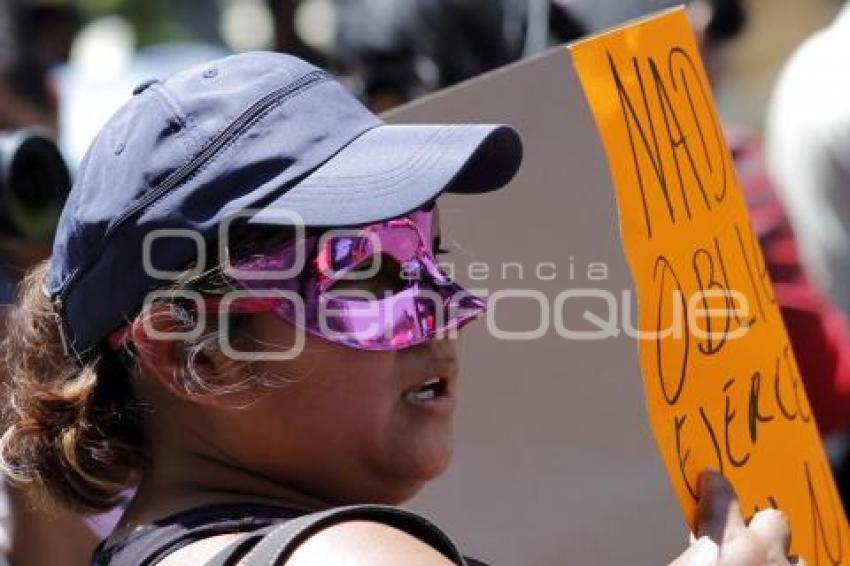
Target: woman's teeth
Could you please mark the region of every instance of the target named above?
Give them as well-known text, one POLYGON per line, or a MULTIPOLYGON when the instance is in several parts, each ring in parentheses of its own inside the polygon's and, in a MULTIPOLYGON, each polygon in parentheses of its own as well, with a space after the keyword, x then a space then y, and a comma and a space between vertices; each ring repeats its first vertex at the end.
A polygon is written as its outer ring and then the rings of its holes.
POLYGON ((405 396, 405 400, 415 403, 427 402, 443 394, 445 389, 442 378, 433 378, 425 383, 417 390, 408 392, 405 396))

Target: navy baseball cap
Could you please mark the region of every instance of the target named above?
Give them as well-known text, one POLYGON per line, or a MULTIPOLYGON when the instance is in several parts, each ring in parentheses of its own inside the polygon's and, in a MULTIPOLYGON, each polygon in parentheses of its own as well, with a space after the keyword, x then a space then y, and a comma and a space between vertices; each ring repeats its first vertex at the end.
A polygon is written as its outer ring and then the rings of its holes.
MULTIPOLYGON (((164 283, 146 270, 143 259, 146 236, 157 229, 190 232, 202 245, 216 240, 221 223, 245 210, 253 210, 246 223, 287 223, 281 211, 297 214, 306 226, 353 226, 380 221, 410 212, 444 192, 481 193, 503 187, 517 173, 523 152, 517 131, 506 125, 387 125, 324 71, 284 54, 258 52, 231 56, 184 71, 164 80, 150 80, 136 87, 133 97, 106 123, 85 155, 58 225, 46 289, 58 313, 66 347, 82 359, 95 350, 100 341, 135 314, 149 291, 164 283)), ((181 271, 198 256, 199 242, 187 237, 155 240, 149 255, 159 271, 181 271)))

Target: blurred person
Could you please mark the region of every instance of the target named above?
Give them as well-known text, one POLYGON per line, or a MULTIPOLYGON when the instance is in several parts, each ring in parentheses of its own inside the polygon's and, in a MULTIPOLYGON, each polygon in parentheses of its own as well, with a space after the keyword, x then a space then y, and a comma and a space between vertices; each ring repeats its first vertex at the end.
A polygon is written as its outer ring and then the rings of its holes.
POLYGON ((56 90, 50 78, 49 71, 57 65, 67 61, 71 44, 81 22, 79 11, 72 2, 57 0, 9 0, 0 4, 0 129, 14 129, 37 125, 56 133, 58 105, 56 90))
POLYGON ((17 23, 17 33, 13 36, 25 52, 27 57, 46 69, 68 61, 72 44, 82 24, 83 18, 76 2, 72 0, 7 0, 7 4, 10 8, 17 23))
POLYGON ((808 38, 792 55, 781 72, 773 91, 767 114, 767 152, 769 167, 797 232, 804 263, 846 314, 850 312, 850 75, 846 72, 847 56, 850 51, 850 4, 845 3, 832 24, 808 38))
MULTIPOLYGON (((304 39, 296 24, 298 11, 303 5, 302 0, 268 0, 268 5, 272 14, 275 33, 273 49, 278 52, 289 54, 298 57, 319 67, 328 68, 332 63, 322 51, 308 44, 304 39)), ((319 25, 327 25, 329 22, 320 22, 319 25)))
POLYGON ((56 103, 48 82, 45 63, 34 58, 20 34, 20 8, 17 2, 1 2, 0 7, 0 130, 20 128, 26 126, 38 125, 56 131, 56 103))
POLYGON ((542 50, 547 46, 568 41, 581 35, 584 29, 573 16, 556 2, 515 0, 337 0, 337 34, 333 55, 343 70, 358 77, 360 95, 376 111, 386 110, 424 94, 448 86, 542 50))

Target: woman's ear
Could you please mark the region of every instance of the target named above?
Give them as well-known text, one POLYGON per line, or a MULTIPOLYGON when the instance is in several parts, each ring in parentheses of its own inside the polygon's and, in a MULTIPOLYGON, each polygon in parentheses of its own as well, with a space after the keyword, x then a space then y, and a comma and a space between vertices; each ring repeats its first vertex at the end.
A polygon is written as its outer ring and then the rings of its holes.
POLYGON ((186 398, 188 393, 184 380, 186 368, 185 363, 185 343, 177 335, 184 330, 170 306, 161 304, 153 304, 133 321, 131 328, 131 338, 136 350, 139 363, 144 372, 155 380, 158 384, 179 397, 186 398))
MULTIPOLYGON (((226 396, 214 392, 206 393, 193 390, 190 384, 193 378, 189 373, 189 351, 186 343, 180 334, 186 331, 184 326, 174 312, 173 307, 163 304, 152 304, 146 312, 136 318, 131 327, 131 335, 141 367, 161 387, 178 398, 206 405, 221 406, 232 404, 233 400, 226 396)), ((192 370, 205 378, 210 382, 225 384, 239 378, 238 372, 231 360, 219 352, 202 352, 193 355, 191 361, 192 370)))

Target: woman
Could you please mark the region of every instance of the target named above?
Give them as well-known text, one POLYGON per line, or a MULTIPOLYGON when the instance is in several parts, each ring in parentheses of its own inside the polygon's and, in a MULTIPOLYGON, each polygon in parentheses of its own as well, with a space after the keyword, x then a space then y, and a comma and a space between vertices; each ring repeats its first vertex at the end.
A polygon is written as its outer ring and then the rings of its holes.
MULTIPOLYGON (((95 553, 94 564, 196 564, 227 555, 250 562, 258 555, 292 564, 447 564, 465 561, 447 537, 423 518, 381 504, 401 504, 444 470, 452 453, 452 420, 458 380, 457 330, 482 311, 483 303, 446 279, 436 264, 441 229, 434 200, 444 191, 474 193, 498 189, 511 179, 519 166, 521 152, 518 134, 506 126, 385 126, 326 74, 297 59, 277 54, 253 53, 228 58, 138 87, 134 98, 109 121, 88 151, 59 225, 50 262, 32 271, 22 289, 22 305, 12 314, 5 359, 12 371, 2 449, 4 468, 21 482, 33 482, 55 500, 79 510, 108 509, 130 483, 139 489, 117 529, 95 553)), ((755 557, 750 563, 785 563, 788 528, 779 513, 764 513, 744 527, 728 486, 715 476, 705 476, 701 540, 679 560, 755 557)))

